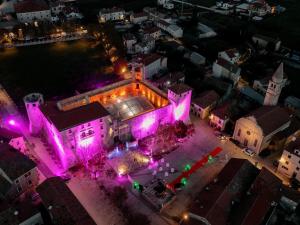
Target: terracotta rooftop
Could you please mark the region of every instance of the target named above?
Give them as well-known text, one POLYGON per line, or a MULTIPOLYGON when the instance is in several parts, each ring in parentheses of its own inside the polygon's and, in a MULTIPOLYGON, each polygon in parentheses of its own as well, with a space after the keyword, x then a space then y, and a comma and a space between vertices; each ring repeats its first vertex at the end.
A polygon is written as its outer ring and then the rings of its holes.
POLYGON ((148 14, 144 12, 140 12, 138 13, 134 13, 133 16, 134 18, 147 17, 148 15, 148 14))
POLYGON ((141 63, 145 64, 143 65, 146 66, 147 66, 158 60, 159 60, 163 57, 161 55, 154 53, 150 54, 142 54, 138 56, 138 60, 142 62, 141 63))
MULTIPOLYGON (((239 199, 242 193, 246 192, 257 175, 259 170, 255 167, 247 160, 243 159, 232 158, 225 166, 218 175, 215 180, 206 186, 197 196, 194 202, 190 207, 189 212, 200 216, 205 218, 209 221, 211 225, 226 225, 229 215, 229 209, 232 205, 232 201, 239 199)), ((190 223, 193 224, 198 224, 196 223, 190 223)))
POLYGON ((60 177, 53 177, 47 179, 42 183, 36 189, 40 196, 44 205, 47 209, 51 208, 50 212, 54 220, 58 220, 60 225, 70 225, 68 224, 77 225, 96 225, 96 224, 85 209, 78 200, 72 192, 60 177))
POLYGON ((62 131, 70 128, 75 127, 81 124, 89 122, 106 116, 110 114, 109 113, 100 103, 96 102, 95 102, 79 107, 66 111, 60 111, 57 106, 55 102, 48 102, 43 105, 41 105, 41 110, 48 120, 52 122, 59 131, 62 131))
POLYGON ((233 217, 232 215, 233 221, 232 225, 257 225, 264 224, 263 221, 272 207, 272 202, 278 202, 282 194, 281 189, 282 184, 281 180, 272 173, 263 167, 259 174, 256 178, 248 192, 241 201, 238 206, 233 212, 233 217))
POLYGON ((169 90, 179 95, 192 90, 193 89, 189 86, 185 84, 181 83, 180 84, 176 84, 170 87, 169 90))
MULTIPOLYGON (((291 153, 291 154, 295 154, 295 151, 296 149, 300 151, 300 139, 298 136, 293 142, 293 140, 286 146, 285 150, 291 153)), ((300 155, 297 156, 300 157, 300 155)))
POLYGON ((219 106, 212 111, 211 113, 215 116, 219 117, 220 119, 224 120, 228 118, 229 118, 229 110, 231 106, 232 105, 228 102, 224 103, 223 105, 219 106))
POLYGON ((201 108, 205 108, 209 106, 210 106, 218 101, 220 97, 214 90, 210 90, 210 91, 203 92, 200 96, 193 100, 193 103, 201 107, 201 108))
POLYGON ((11 145, 5 144, 0 144, 0 167, 9 178, 14 181, 17 178, 23 175, 32 169, 36 167, 36 166, 35 162, 30 159, 26 156, 10 146, 11 145))
POLYGON ((290 113, 289 115, 288 111, 283 108, 275 106, 263 106, 259 108, 250 113, 248 116, 253 116, 256 120, 257 124, 262 128, 264 135, 267 135, 271 133, 279 128, 283 125, 287 123, 291 120, 290 113))
POLYGON ((233 64, 226 60, 222 58, 218 58, 216 62, 219 65, 223 67, 229 71, 233 73, 237 73, 239 69, 239 67, 237 65, 233 64))
POLYGON ((16 13, 20 13, 35 12, 48 10, 50 9, 46 2, 43 0, 23 0, 25 1, 18 2, 14 4, 14 6, 16 13))

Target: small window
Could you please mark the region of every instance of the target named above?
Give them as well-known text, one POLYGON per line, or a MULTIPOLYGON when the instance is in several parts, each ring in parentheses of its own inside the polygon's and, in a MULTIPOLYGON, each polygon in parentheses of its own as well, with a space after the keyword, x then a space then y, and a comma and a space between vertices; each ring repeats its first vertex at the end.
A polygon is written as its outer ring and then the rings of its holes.
POLYGON ((288 165, 289 163, 289 161, 286 161, 285 164, 288 165))
POLYGON ((68 131, 71 135, 72 131, 72 130, 68 130, 68 131))
POLYGON ((238 132, 237 136, 240 136, 241 134, 241 129, 239 129, 238 132))
POLYGON ((19 192, 23 191, 22 190, 21 186, 17 186, 17 191, 19 192))
POLYGON ((30 180, 28 180, 28 184, 31 185, 32 185, 32 181, 30 180))
POLYGON ((103 126, 101 126, 101 131, 103 128, 103 126))
POLYGON ((101 135, 101 138, 104 138, 104 135, 101 135))
POLYGON ((299 171, 299 167, 296 167, 296 170, 299 171))
POLYGON ((19 182, 19 180, 16 180, 15 183, 18 184, 19 182))
POLYGON ((101 122, 103 122, 103 119, 98 120, 101 122))
POLYGON ((283 169, 288 170, 288 168, 284 166, 282 166, 283 169))
POLYGON ((252 133, 249 131, 247 131, 247 135, 250 135, 252 133))
POLYGON ((255 139, 254 144, 255 148, 257 145, 258 141, 259 140, 255 139))
POLYGON ((288 158, 291 158, 291 155, 288 155, 288 158))
POLYGON ((91 126, 90 122, 89 124, 88 122, 88 126, 91 126))

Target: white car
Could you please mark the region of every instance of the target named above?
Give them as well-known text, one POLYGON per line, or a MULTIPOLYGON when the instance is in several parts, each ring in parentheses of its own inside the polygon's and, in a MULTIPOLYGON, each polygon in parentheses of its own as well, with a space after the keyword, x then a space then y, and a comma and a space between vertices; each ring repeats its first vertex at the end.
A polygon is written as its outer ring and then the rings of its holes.
POLYGON ((249 156, 253 157, 255 155, 254 151, 249 148, 245 148, 244 147, 243 152, 249 156))

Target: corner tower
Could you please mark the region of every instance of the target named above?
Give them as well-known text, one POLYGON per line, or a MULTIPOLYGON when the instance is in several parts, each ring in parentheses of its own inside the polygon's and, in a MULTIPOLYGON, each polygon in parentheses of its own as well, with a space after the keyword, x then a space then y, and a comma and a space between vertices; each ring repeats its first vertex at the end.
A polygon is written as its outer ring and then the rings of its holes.
POLYGON ((38 93, 32 93, 28 95, 26 95, 23 99, 25 104, 28 117, 29 121, 29 129, 30 133, 34 134, 38 134, 41 131, 42 127, 42 118, 40 112, 39 106, 44 103, 43 96, 42 94, 38 93))

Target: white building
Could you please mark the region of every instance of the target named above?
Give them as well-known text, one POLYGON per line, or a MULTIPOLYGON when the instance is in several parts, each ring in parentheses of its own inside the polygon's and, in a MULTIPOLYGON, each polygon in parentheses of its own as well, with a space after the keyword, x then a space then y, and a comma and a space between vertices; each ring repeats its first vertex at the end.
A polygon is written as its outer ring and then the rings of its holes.
POLYGON ((277 38, 274 38, 258 34, 254 34, 252 38, 252 41, 260 47, 265 48, 269 45, 273 45, 274 49, 272 50, 278 51, 280 49, 281 45, 281 40, 277 38))
POLYGON ((201 95, 193 100, 192 99, 191 110, 196 116, 198 116, 202 119, 204 119, 208 117, 211 111, 216 105, 220 97, 214 90, 210 90, 212 91, 208 91, 201 93, 201 95))
POLYGON ((51 21, 51 12, 50 8, 45 1, 41 0, 28 0, 26 1, 22 1, 15 4, 14 6, 17 17, 18 20, 22 23, 29 23, 38 20, 42 20, 40 21, 46 20, 51 21))
POLYGON ((143 35, 145 36, 149 36, 155 39, 156 40, 158 40, 160 38, 161 34, 161 30, 157 27, 152 27, 150 28, 144 29, 143 31, 143 35))
POLYGON ((241 143, 245 146, 250 148, 258 154, 264 149, 267 148, 273 136, 279 132, 289 127, 290 123, 290 115, 284 108, 269 106, 262 106, 245 117, 240 118, 236 122, 233 138, 241 143))
POLYGON ((1 194, 5 196, 3 197, 13 198, 33 188, 38 184, 39 178, 38 170, 35 163, 29 158, 7 144, 0 144, 0 178, 7 183, 7 187, 4 193, 1 194))
POLYGON ((52 13, 56 15, 57 15, 62 12, 63 12, 63 10, 65 7, 65 3, 64 3, 60 1, 55 1, 57 2, 50 2, 50 8, 52 13))
POLYGON ((148 79, 152 79, 153 75, 158 73, 161 70, 165 70, 167 67, 167 58, 159 55, 155 53, 151 54, 143 55, 141 55, 132 61, 130 64, 132 72, 135 73, 133 77, 137 77, 139 79, 143 80, 148 79), (140 77, 136 76, 136 73, 141 74, 142 77, 140 77))
POLYGON ((135 36, 131 33, 127 33, 123 35, 123 42, 125 47, 128 54, 134 54, 135 52, 135 45, 137 42, 137 40, 135 36))
POLYGON ((100 9, 98 17, 99 23, 104 23, 108 21, 114 21, 123 20, 125 17, 125 11, 124 9, 113 7, 115 8, 107 9, 100 9))
POLYGON ((142 42, 135 44, 135 53, 145 54, 149 54, 155 47, 155 39, 154 39, 151 37, 147 37, 145 38, 144 38, 142 42))
POLYGON ((164 20, 158 20, 156 23, 157 26, 161 29, 173 36, 175 38, 181 38, 183 35, 183 29, 175 24, 171 24, 168 22, 164 20))
POLYGON ((283 68, 283 63, 281 63, 273 75, 271 80, 269 82, 264 101, 264 105, 274 106, 277 105, 281 91, 285 84, 283 68))
POLYGON ((233 64, 226 60, 222 58, 218 58, 213 64, 212 71, 213 69, 213 76, 218 77, 223 77, 227 78, 231 80, 235 83, 237 83, 240 78, 241 68, 234 64, 233 64))
POLYGON ((140 24, 145 21, 148 20, 148 14, 144 12, 140 12, 142 13, 134 13, 130 15, 130 21, 135 24, 140 24))
POLYGON ((226 60, 233 64, 238 64, 239 60, 241 56, 238 50, 234 48, 233 49, 229 49, 218 53, 218 58, 221 58, 226 60))
POLYGON ((285 148, 279 161, 279 163, 277 171, 289 178, 296 178, 299 182, 300 180, 300 138, 298 137, 299 138, 294 138, 285 148))
POLYGON ((225 128, 230 118, 229 115, 230 103, 227 102, 222 105, 218 106, 218 107, 211 111, 211 113, 209 117, 209 121, 210 125, 218 130, 223 131, 225 128))

